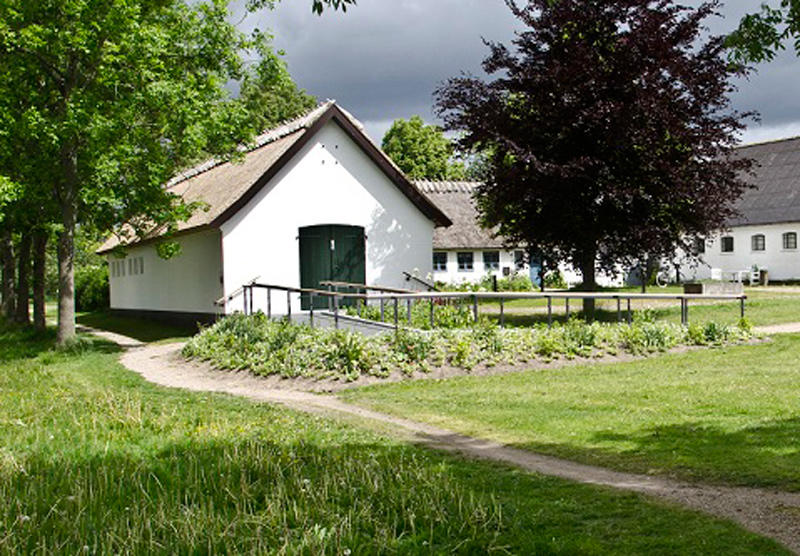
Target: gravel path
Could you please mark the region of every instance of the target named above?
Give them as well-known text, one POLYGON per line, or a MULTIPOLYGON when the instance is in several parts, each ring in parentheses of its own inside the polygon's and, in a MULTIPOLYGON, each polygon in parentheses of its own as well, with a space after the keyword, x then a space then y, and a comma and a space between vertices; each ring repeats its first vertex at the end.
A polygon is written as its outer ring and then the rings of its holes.
MULTIPOLYGON (((204 364, 184 360, 180 355, 181 344, 143 344, 126 337, 101 331, 92 332, 125 346, 127 350, 121 357, 122 364, 155 384, 198 391, 224 392, 262 402, 279 403, 298 410, 320 414, 341 413, 386 424, 414 441, 431 447, 472 457, 508 463, 533 472, 585 483, 600 485, 646 494, 715 516, 732 520, 752 531, 777 540, 796 553, 800 555, 800 494, 755 488, 693 484, 652 476, 619 472, 542 455, 500 444, 492 441, 465 436, 451 431, 374 411, 346 403, 330 395, 315 394, 307 391, 272 388, 264 379, 246 372, 222 372, 204 364)), ((794 323, 794 329, 800 331, 800 323, 794 323)))

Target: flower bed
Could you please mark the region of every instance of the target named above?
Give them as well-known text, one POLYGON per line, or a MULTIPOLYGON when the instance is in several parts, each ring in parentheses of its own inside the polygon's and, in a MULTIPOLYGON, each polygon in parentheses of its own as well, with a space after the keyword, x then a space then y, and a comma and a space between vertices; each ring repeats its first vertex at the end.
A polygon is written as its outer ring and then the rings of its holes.
POLYGON ((396 370, 408 376, 445 366, 468 370, 477 366, 516 365, 561 358, 594 357, 624 353, 638 355, 667 350, 678 346, 719 345, 741 342, 752 338, 747 323, 734 327, 713 323, 684 327, 664 322, 637 321, 630 325, 587 323, 577 320, 548 329, 544 326, 529 328, 503 329, 484 322, 467 329, 441 329, 425 332, 404 329, 370 338, 348 330, 315 329, 307 326, 269 319, 262 314, 229 316, 194 336, 183 349, 184 356, 208 361, 220 368, 249 370, 258 375, 353 381, 363 376, 387 377, 396 370))

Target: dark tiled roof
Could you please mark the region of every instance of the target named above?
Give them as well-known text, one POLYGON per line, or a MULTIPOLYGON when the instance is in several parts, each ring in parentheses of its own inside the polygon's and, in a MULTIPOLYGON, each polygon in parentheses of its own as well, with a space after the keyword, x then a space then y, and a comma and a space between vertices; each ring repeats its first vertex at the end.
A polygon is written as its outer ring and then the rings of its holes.
POLYGON ((743 146, 737 149, 738 154, 755 160, 753 183, 757 188, 746 190, 741 199, 737 202, 736 207, 741 214, 727 222, 731 226, 750 225, 800 221, 800 137, 743 146))
POLYGON ((435 228, 433 242, 434 249, 458 249, 503 248, 503 239, 495 236, 493 232, 480 226, 478 212, 472 196, 478 182, 456 181, 416 181, 415 185, 443 212, 452 220, 453 224, 446 228, 435 228))

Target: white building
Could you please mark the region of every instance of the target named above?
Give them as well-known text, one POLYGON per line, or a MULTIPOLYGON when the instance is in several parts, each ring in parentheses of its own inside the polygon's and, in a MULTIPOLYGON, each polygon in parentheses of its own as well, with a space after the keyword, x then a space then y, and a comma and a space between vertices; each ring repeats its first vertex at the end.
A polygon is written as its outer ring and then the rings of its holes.
POLYGON ((472 197, 478 183, 466 181, 416 181, 415 185, 452 220, 452 226, 438 228, 433 232, 433 280, 453 284, 478 281, 490 274, 499 278, 519 272, 529 276, 530 269, 525 259, 525 253, 523 248, 510 249, 504 245, 503 239, 495 235, 493 231, 480 226, 478 213, 472 197))
POLYGON ((708 238, 698 246, 701 260, 698 266, 684 266, 682 273, 684 278, 705 279, 722 275, 727 278, 734 274, 746 275, 754 268, 768 270, 770 280, 800 280, 800 253, 798 249, 798 235, 800 231, 800 137, 739 147, 738 153, 745 157, 754 159, 756 164, 752 181, 755 188, 747 190, 736 205, 739 215, 729 221, 727 228, 708 238))
MULTIPOLYGON (((179 256, 164 260, 156 254, 157 236, 124 246, 123 257, 118 257, 120 241, 112 237, 99 251, 108 255, 112 310, 147 316, 200 321, 213 320, 218 314, 243 309, 241 296, 220 307, 214 302, 235 293, 241 286, 257 279, 259 283, 318 289, 320 280, 333 280, 401 288, 409 287, 403 272, 432 272, 430 253, 435 226, 448 226, 451 220, 429 201, 366 136, 360 123, 330 100, 305 116, 261 135, 239 163, 208 162, 179 176, 168 184, 170 190, 188 201, 203 201, 208 209, 196 211, 188 222, 181 223, 174 239, 182 246, 179 256)), ((273 315, 287 312, 287 293, 273 291, 270 306, 273 315)), ((266 291, 256 291, 252 308, 266 310, 266 291)), ((295 295, 290 297, 293 312, 308 306, 295 295)))
MULTIPOLYGON (((453 284, 479 281, 489 274, 502 278, 518 272, 529 276, 533 284, 538 284, 541 267, 535 260, 529 266, 524 247, 508 248, 503 238, 496 235, 495 231, 484 228, 480 225, 478 211, 473 198, 474 190, 480 183, 467 181, 416 181, 415 185, 453 221, 451 226, 438 228, 433 232, 433 280, 453 284)), ((559 269, 569 286, 582 282, 581 274, 567 264, 560 264, 559 269)), ((597 283, 603 287, 622 286, 622 273, 613 276, 598 271, 597 283)))

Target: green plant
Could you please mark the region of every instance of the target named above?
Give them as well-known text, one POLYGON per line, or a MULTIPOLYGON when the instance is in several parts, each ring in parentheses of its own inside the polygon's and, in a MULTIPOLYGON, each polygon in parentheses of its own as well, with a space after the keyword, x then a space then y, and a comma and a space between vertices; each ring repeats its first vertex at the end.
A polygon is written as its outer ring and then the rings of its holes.
POLYGON ((110 303, 110 295, 108 269, 107 265, 104 264, 100 265, 94 265, 78 268, 75 272, 75 302, 76 310, 81 311, 91 311, 102 310, 108 308, 110 303))
POLYGON ((567 289, 568 285, 565 278, 563 274, 560 270, 556 270, 547 272, 544 277, 544 284, 546 288, 551 289, 567 289))

